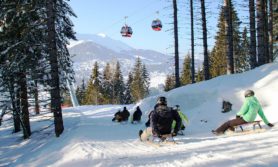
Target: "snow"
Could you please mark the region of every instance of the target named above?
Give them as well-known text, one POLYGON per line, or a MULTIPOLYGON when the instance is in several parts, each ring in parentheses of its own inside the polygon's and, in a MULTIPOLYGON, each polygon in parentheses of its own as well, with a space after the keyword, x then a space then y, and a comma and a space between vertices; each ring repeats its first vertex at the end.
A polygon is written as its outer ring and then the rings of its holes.
MULTIPOLYGON (((174 137, 178 144, 174 145, 165 145, 158 148, 144 143, 140 142, 138 138, 138 131, 143 128, 148 112, 154 107, 157 96, 145 99, 138 103, 144 113, 143 118, 144 122, 139 124, 123 123, 115 123, 111 121, 113 114, 124 107, 120 105, 82 106, 64 109, 63 116, 65 129, 62 135, 58 138, 56 138, 53 131, 53 127, 42 129, 44 127, 52 124, 51 120, 45 119, 52 114, 41 116, 36 116, 32 117, 31 125, 33 133, 29 140, 21 140, 22 133, 12 134, 12 123, 4 122, 0 129, 0 166, 16 166, 20 167, 51 166, 57 167, 80 166, 114 167, 121 166, 126 166, 131 167, 135 166, 162 167, 174 167, 195 166, 199 167, 218 166, 232 166, 242 167, 249 166, 278 166, 278 124, 277 126, 278 116, 277 112, 278 106, 277 102, 278 96, 278 63, 272 63, 241 74, 237 74, 226 76, 221 76, 211 80, 178 88, 167 93, 159 94, 167 97, 169 106, 180 105, 182 110, 188 117, 190 121, 186 128, 184 136, 180 136, 174 137), (214 136, 210 131, 216 128, 225 121, 229 119, 234 118, 244 99, 243 92, 247 89, 253 89, 257 97, 260 101, 263 107, 264 113, 271 123, 276 124, 272 129, 262 123, 266 131, 261 133, 227 136, 214 136), (233 110, 227 113, 221 113, 221 104, 223 99, 228 100, 233 104, 233 110)), ((136 105, 128 105, 127 107, 131 113, 135 110, 136 105)))
POLYGON ((107 37, 106 36, 106 34, 102 33, 98 33, 97 35, 103 38, 107 37))
POLYGON ((87 41, 81 40, 78 41, 70 40, 70 44, 66 47, 71 48, 75 46, 83 43, 87 41))

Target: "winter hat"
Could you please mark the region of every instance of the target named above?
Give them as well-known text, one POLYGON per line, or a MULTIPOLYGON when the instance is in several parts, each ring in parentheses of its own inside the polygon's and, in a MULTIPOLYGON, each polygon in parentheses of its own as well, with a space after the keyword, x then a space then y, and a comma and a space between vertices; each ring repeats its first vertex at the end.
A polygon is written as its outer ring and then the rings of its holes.
POLYGON ((158 97, 157 102, 157 104, 167 105, 167 102, 166 97, 158 97))
POLYGON ((245 98, 246 97, 254 96, 255 95, 254 91, 250 90, 246 90, 244 94, 245 98))

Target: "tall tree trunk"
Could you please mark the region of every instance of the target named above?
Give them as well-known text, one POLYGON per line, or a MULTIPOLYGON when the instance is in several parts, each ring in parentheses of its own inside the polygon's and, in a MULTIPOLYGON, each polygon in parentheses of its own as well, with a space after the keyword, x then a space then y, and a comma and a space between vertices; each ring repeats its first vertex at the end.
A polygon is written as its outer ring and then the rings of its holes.
POLYGON ((20 125, 20 112, 19 107, 20 103, 19 98, 16 97, 19 97, 19 91, 14 89, 14 83, 13 78, 10 82, 9 80, 9 90, 11 101, 12 106, 13 110, 13 115, 14 127, 14 131, 15 133, 20 131, 21 130, 20 125))
POLYGON ((195 83, 195 60, 194 56, 195 58, 194 53, 194 20, 193 16, 194 18, 193 12, 194 14, 193 4, 193 0, 190 0, 190 7, 191 23, 191 79, 192 81, 190 82, 195 83))
POLYGON ((250 57, 250 63, 251 69, 253 69, 257 66, 257 62, 256 47, 256 33, 255 16, 255 11, 254 0, 249 0, 249 13, 250 29, 250 51, 249 49, 250 57))
POLYGON ((234 64, 233 47, 233 30, 232 19, 232 15, 231 0, 225 0, 224 3, 224 11, 225 21, 226 41, 226 47, 227 65, 227 74, 233 74, 234 72, 234 64))
POLYGON ((257 33, 258 49, 257 47, 258 53, 258 64, 259 66, 264 64, 266 63, 265 50, 265 46, 264 41, 265 43, 264 36, 264 23, 265 25, 264 16, 264 10, 265 12, 264 5, 264 0, 256 0, 257 18, 257 33))
POLYGON ((20 93, 20 102, 22 117, 23 127, 23 134, 24 139, 28 139, 31 134, 30 122, 29 117, 28 102, 27 89, 27 85, 26 74, 24 72, 20 72, 19 75, 20 81, 19 79, 20 93))
POLYGON ((265 50, 266 63, 268 63, 270 59, 269 54, 269 38, 268 31, 269 33, 268 22, 268 5, 267 1, 269 0, 264 0, 264 13, 263 11, 264 17, 264 39, 265 43, 264 41, 265 47, 264 46, 265 50))
POLYGON ((64 129, 63 122, 61 106, 60 88, 59 85, 60 85, 59 80, 58 53, 56 41, 56 37, 55 22, 56 17, 55 11, 57 0, 49 0, 47 4, 47 12, 48 18, 47 22, 48 32, 48 42, 51 71, 51 80, 52 78, 51 85, 51 92, 50 90, 51 98, 51 111, 52 111, 54 115, 54 119, 55 131, 56 137, 59 137, 62 133, 64 129))
POLYGON ((273 62, 273 7, 272 0, 269 0, 269 62, 273 62))
POLYGON ((34 81, 35 83, 34 97, 35 101, 35 112, 36 114, 40 114, 39 98, 38 91, 38 84, 36 80, 34 81))
POLYGON ((178 22, 177 9, 178 11, 177 6, 177 1, 175 0, 173 0, 173 4, 174 20, 174 39, 175 55, 175 88, 180 87, 180 83, 179 70, 179 51, 178 46, 179 48, 178 43, 178 22))
POLYGON ((203 37, 203 41, 204 57, 204 62, 203 64, 204 68, 203 72, 204 70, 204 79, 207 80, 210 78, 209 71, 209 62, 208 53, 207 38, 207 34, 206 17, 205 4, 205 0, 201 0, 201 5, 202 21, 203 37))

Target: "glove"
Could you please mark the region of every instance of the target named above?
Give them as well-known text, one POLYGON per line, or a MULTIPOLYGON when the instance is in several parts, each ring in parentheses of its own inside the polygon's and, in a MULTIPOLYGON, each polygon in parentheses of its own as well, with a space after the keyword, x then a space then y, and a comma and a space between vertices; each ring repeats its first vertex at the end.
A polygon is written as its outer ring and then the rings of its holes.
POLYGON ((238 115, 236 115, 236 118, 240 118, 240 116, 238 115))
POLYGON ((273 127, 274 125, 270 123, 266 124, 270 127, 273 127))
POLYGON ((177 134, 178 133, 174 132, 172 134, 173 138, 175 136, 177 136, 177 134))

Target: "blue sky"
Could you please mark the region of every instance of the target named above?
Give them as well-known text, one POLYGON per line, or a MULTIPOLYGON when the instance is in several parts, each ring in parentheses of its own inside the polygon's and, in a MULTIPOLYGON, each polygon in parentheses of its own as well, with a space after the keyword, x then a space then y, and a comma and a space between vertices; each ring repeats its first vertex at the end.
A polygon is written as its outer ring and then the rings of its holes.
MULTIPOLYGON (((103 33, 112 38, 123 42, 137 49, 151 49, 167 54, 172 55, 174 52, 173 44, 174 46, 172 27, 173 29, 172 18, 172 0, 71 0, 69 3, 78 17, 72 19, 75 26, 74 29, 77 33, 94 34, 103 33), (125 38, 121 37, 120 30, 125 23, 124 16, 128 16, 126 23, 133 28, 133 36, 130 38, 125 38), (151 21, 159 17, 163 24, 163 29, 159 32, 153 31, 151 28, 151 21), (155 12, 159 11, 159 15, 155 12)), ((189 0, 177 0, 179 12, 179 46, 180 56, 185 56, 186 53, 190 52, 190 29, 189 0)), ((213 38, 217 29, 217 22, 219 10, 219 6, 224 0, 207 0, 208 24, 209 48, 213 47, 214 40, 213 38)), ((202 34, 199 18, 200 18, 199 1, 195 0, 195 28, 200 30, 195 31, 196 54, 202 55, 202 39, 201 41, 202 34)))

